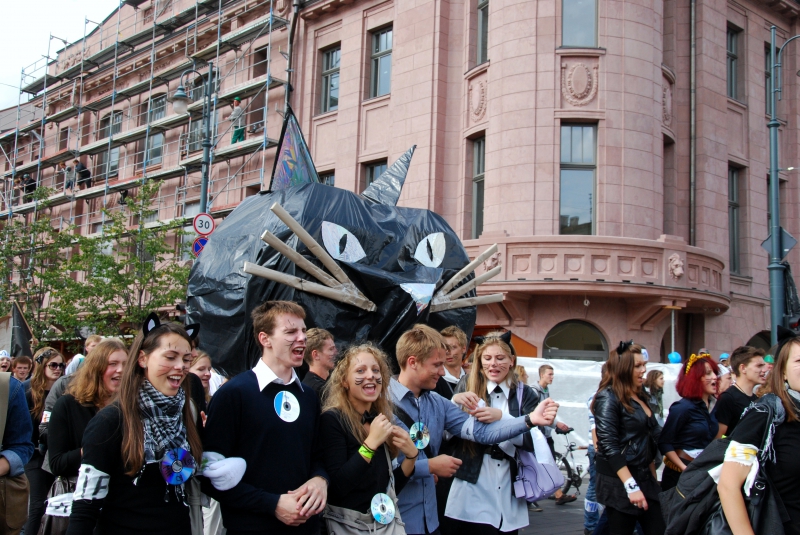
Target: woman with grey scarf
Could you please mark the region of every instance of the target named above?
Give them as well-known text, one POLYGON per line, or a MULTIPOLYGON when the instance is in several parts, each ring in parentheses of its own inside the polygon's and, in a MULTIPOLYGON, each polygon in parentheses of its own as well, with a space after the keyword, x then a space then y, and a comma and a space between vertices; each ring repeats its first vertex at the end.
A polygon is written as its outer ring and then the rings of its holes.
MULTIPOLYGON (((83 455, 72 503, 68 535, 130 535, 137 534, 160 535, 191 535, 190 509, 187 504, 186 483, 201 470, 203 455, 200 433, 203 425, 197 423, 199 414, 191 402, 190 381, 184 381, 192 361, 192 339, 189 333, 196 334, 197 326, 184 327, 173 323, 161 324, 155 314, 150 314, 132 344, 119 389, 119 400, 100 411, 89 423, 83 436, 83 455)), ((238 463, 233 459, 222 460, 225 469, 217 471, 221 479, 235 479, 238 463)))

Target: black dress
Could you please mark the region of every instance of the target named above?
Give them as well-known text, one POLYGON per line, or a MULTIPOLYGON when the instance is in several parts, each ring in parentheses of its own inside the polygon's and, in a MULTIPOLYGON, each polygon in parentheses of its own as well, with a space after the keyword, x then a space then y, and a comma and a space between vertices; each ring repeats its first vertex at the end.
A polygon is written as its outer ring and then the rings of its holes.
POLYGON ((98 410, 94 405, 81 405, 71 394, 65 394, 57 400, 52 411, 48 428, 48 446, 49 464, 54 476, 77 477, 82 460, 81 447, 84 433, 90 421, 97 414, 98 410))
MULTIPOLYGON (((358 452, 361 444, 354 435, 345 429, 341 414, 334 409, 323 413, 320 420, 320 439, 324 446, 323 464, 329 477, 328 502, 332 505, 366 513, 370 512, 372 498, 378 493, 386 493, 390 480, 388 462, 383 444, 377 449, 371 462, 367 462, 358 452)), ((393 471, 395 482, 395 493, 399 494, 409 479, 399 466, 393 471)))

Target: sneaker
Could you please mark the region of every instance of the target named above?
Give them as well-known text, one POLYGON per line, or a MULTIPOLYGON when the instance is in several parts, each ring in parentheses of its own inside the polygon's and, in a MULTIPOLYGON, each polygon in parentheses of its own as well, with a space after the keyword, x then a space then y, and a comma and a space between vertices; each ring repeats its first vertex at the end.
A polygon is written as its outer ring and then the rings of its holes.
POLYGON ((576 501, 577 497, 574 495, 569 495, 565 494, 560 497, 560 498, 556 500, 556 505, 564 505, 564 504, 576 501))
POLYGON ((542 508, 535 502, 528 505, 528 509, 533 512, 543 512, 543 508, 542 508))

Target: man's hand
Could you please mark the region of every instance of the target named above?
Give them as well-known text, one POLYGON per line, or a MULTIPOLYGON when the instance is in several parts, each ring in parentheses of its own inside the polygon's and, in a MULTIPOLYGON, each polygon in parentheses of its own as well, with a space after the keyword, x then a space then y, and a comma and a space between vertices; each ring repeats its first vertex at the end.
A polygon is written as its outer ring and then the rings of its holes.
POLYGON ((558 429, 562 430, 560 431, 566 432, 570 429, 568 425, 562 422, 558 422, 556 425, 558 429))
POLYGON ((496 408, 486 407, 482 407, 475 410, 470 413, 473 416, 479 421, 486 424, 492 423, 501 420, 503 414, 501 410, 496 408))
POLYGON ((291 494, 291 490, 289 494, 284 494, 280 496, 275 512, 276 518, 285 524, 294 527, 299 526, 306 522, 308 518, 301 516, 298 510, 299 506, 297 499, 297 495, 291 494))
POLYGON ((2 477, 8 475, 10 471, 10 464, 6 458, 7 457, 1 456, 0 457, 0 477, 2 477))
POLYGON ((556 417, 559 404, 550 398, 548 398, 539 403, 533 413, 530 413, 530 418, 533 425, 546 426, 550 426, 556 417))
POLYGON ((296 502, 296 512, 306 519, 311 516, 321 513, 326 504, 327 496, 327 481, 318 476, 311 479, 299 488, 293 491, 289 491, 289 495, 295 496, 296 502))
POLYGON ((452 477, 461 465, 462 461, 454 457, 446 455, 439 455, 428 460, 428 465, 430 473, 439 477, 452 477))
POLYGON ((469 392, 462 392, 464 393, 455 394, 452 399, 453 402, 457 404, 462 405, 470 411, 477 409, 480 399, 475 393, 469 392))

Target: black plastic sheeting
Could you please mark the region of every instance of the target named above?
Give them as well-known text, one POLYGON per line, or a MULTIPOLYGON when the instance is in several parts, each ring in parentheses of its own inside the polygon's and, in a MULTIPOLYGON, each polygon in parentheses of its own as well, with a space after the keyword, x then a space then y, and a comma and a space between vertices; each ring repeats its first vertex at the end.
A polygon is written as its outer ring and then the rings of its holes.
MULTIPOLYGON (((415 323, 425 323, 438 330, 456 324, 470 336, 476 320, 476 306, 434 313, 427 307, 418 315, 415 300, 399 286, 405 283, 435 283, 439 288, 470 261, 458 237, 442 217, 428 210, 376 204, 345 190, 321 184, 306 184, 270 193, 264 193, 248 198, 231 213, 210 237, 190 273, 187 304, 187 323, 200 323, 199 346, 211 355, 214 366, 231 375, 250 369, 261 355, 261 350, 254 338, 250 312, 266 300, 293 300, 305 308, 307 328, 320 327, 332 332, 340 350, 353 342, 369 340, 378 344, 393 357, 398 337, 415 323), (322 265, 269 208, 277 201, 324 248, 321 229, 324 221, 339 225, 356 237, 367 256, 354 263, 336 261, 354 283, 377 307, 376 312, 369 312, 242 272, 246 261, 312 281, 317 280, 260 240, 261 234, 267 229, 323 270, 322 265), (432 233, 443 233, 446 245, 444 257, 438 268, 424 266, 414 258, 418 244, 432 233)), ((475 277, 471 273, 461 285, 475 277)), ((463 297, 475 296, 474 289, 463 297)))

